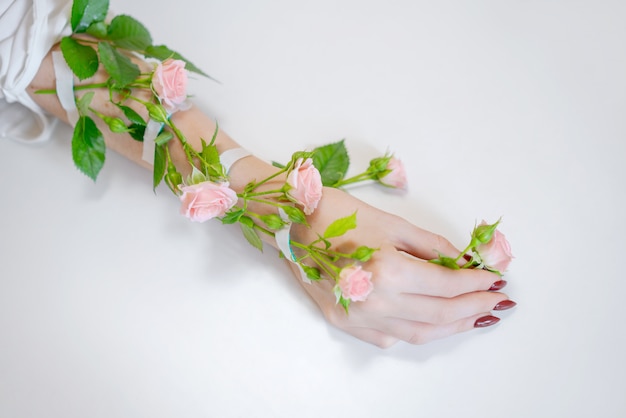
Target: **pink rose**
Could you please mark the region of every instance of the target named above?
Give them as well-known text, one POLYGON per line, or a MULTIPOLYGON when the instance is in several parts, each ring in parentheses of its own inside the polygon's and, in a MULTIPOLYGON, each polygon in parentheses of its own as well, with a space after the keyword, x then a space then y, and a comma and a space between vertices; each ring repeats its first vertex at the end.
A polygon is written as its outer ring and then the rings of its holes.
POLYGON ((372 273, 361 269, 361 266, 349 266, 340 271, 340 277, 338 284, 344 298, 354 301, 365 301, 373 289, 373 284, 371 281, 372 273))
POLYGON ((511 251, 510 245, 503 234, 496 229, 490 241, 485 244, 481 244, 476 247, 476 250, 479 254, 484 264, 489 268, 501 272, 505 271, 513 258, 511 251))
POLYGON ((407 186, 407 182, 406 173, 404 165, 401 160, 391 157, 387 165, 387 170, 390 170, 390 172, 378 180, 384 185, 400 189, 405 189, 407 186))
POLYGON ((190 106, 186 103, 187 95, 186 91, 188 78, 187 70, 185 68, 185 62, 181 60, 168 59, 157 65, 152 78, 152 86, 162 104, 168 112, 172 113, 178 110, 185 110, 190 106))
POLYGON ((180 213, 192 221, 197 222, 204 222, 215 217, 224 216, 229 209, 236 204, 238 198, 235 192, 229 188, 229 183, 214 183, 209 181, 205 181, 197 184, 181 187, 182 194, 180 195, 181 205, 180 213))
POLYGON ((289 197, 299 204, 303 206, 304 213, 308 215, 312 214, 322 196, 322 182, 320 173, 314 165, 311 158, 304 159, 299 157, 292 169, 289 173, 287 179, 287 183, 290 187, 287 193, 289 197))

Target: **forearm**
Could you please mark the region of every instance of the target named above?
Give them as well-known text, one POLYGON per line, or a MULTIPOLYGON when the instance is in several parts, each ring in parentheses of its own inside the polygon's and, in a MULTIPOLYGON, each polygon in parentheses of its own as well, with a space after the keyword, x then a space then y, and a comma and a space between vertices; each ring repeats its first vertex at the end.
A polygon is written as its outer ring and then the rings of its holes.
MULTIPOLYGON (((55 89, 55 74, 51 56, 51 52, 59 49, 57 44, 45 58, 35 78, 29 87, 29 94, 41 107, 61 120, 68 124, 68 118, 56 94, 47 94, 35 93, 39 90, 55 89)), ((210 140, 216 128, 215 122, 197 107, 193 106, 187 110, 175 112, 170 120, 184 135, 188 143, 198 151, 201 147, 201 139, 210 140)), ((152 165, 142 159, 143 143, 134 139, 128 133, 114 133, 97 117, 95 121, 103 135, 108 148, 124 156, 133 162, 152 171, 152 165)), ((230 186, 239 193, 250 181, 263 179, 276 172, 276 168, 252 155, 235 163, 229 173, 230 186)), ((122 113, 109 99, 108 88, 93 89, 95 94, 91 104, 92 108, 108 116, 123 117, 122 113)), ((179 141, 169 141, 168 146, 172 160, 178 171, 185 177, 191 172, 191 166, 179 141)), ((220 154, 227 150, 239 147, 237 143, 224 132, 220 130, 217 134, 215 143, 220 154)), ((94 77, 81 81, 75 80, 75 86, 105 82, 108 76, 101 68, 94 77)), ((125 104, 132 108, 147 121, 148 113, 145 106, 134 100, 127 100, 125 104)), ((140 99, 150 100, 151 91, 138 89, 132 93, 140 99)), ((284 182, 284 178, 279 178, 269 183, 265 187, 273 187, 284 182)), ((151 70, 150 64, 140 61, 135 62, 147 72, 151 70)), ((268 211, 269 207, 258 210, 268 211)))

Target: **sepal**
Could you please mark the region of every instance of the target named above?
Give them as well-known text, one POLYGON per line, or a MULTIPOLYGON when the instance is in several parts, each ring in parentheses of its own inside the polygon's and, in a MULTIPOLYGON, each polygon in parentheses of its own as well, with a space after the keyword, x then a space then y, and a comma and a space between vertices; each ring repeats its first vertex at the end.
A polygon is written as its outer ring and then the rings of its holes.
POLYGON ((472 233, 472 241, 476 243, 475 245, 482 244, 486 244, 490 242, 501 220, 499 219, 496 223, 492 224, 482 224, 475 227, 472 233))
POLYGON ((269 229, 274 230, 278 230, 284 227, 286 224, 281 218, 279 215, 275 214, 269 214, 265 215, 261 215, 260 218, 261 220, 269 229))
POLYGON ((440 254, 438 258, 430 260, 429 261, 430 263, 438 265, 449 268, 454 270, 458 270, 461 268, 457 263, 457 259, 445 256, 444 256, 440 254))

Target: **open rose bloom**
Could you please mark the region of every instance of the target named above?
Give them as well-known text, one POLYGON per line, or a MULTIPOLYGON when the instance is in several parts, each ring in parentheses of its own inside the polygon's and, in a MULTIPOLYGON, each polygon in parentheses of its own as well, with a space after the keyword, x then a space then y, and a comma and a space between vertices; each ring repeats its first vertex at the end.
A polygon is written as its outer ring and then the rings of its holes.
POLYGON ((513 258, 511 251, 511 247, 504 234, 497 230, 495 230, 491 239, 488 243, 477 246, 476 249, 485 266, 492 270, 496 270, 501 273, 505 272, 513 258))
POLYGON ((338 285, 341 290, 343 298, 353 301, 365 301, 373 289, 373 284, 371 280, 372 273, 364 270, 359 266, 350 266, 341 270, 338 285))
POLYGON ((181 187, 182 194, 180 196, 181 206, 180 213, 194 222, 204 222, 212 218, 224 216, 229 209, 237 203, 238 198, 235 192, 229 188, 229 183, 214 183, 209 181, 205 181, 197 184, 181 187))
POLYGON ((181 60, 168 59, 163 62, 158 64, 154 72, 152 80, 152 86, 161 103, 169 113, 173 113, 179 110, 187 110, 190 106, 187 100, 187 88, 188 74, 185 68, 185 62, 181 60))
POLYGON ((287 194, 293 201, 303 206, 303 210, 306 215, 311 215, 316 208, 322 196, 322 191, 323 187, 320 173, 314 165, 311 158, 304 159, 299 157, 287 177, 287 183, 289 187, 287 194))

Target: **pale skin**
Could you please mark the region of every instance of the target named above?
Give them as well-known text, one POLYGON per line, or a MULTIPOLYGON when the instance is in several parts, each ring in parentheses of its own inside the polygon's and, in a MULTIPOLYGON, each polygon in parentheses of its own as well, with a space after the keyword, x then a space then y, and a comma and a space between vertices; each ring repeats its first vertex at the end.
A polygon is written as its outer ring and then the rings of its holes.
MULTIPOLYGON (((499 276, 483 270, 450 270, 424 261, 436 258, 438 253, 454 257, 460 253, 446 238, 413 225, 400 217, 380 210, 339 189, 326 188, 316 211, 308 217, 310 229, 300 225, 292 229, 292 237, 300 242, 310 242, 316 237, 314 231, 322 231, 339 216, 348 216, 356 210, 358 227, 333 241, 334 247, 343 250, 365 245, 379 249, 370 261, 364 263, 363 268, 373 273, 374 289, 365 302, 352 302, 347 316, 342 307, 335 303, 335 297, 331 291, 333 284, 327 279, 315 284, 303 283, 297 270, 291 265, 296 280, 301 283, 306 291, 317 303, 328 322, 355 337, 380 347, 389 347, 402 340, 412 344, 420 344, 497 322, 491 312, 498 304, 502 308, 502 302, 510 299, 505 294, 488 289, 503 285, 499 276)), ((36 90, 54 88, 54 72, 50 53, 43 62, 28 90, 33 98, 44 109, 67 123, 67 117, 55 94, 34 94, 36 90)), ((194 105, 188 110, 176 113, 171 119, 195 147, 200 145, 200 138, 211 138, 216 123, 194 105)), ((230 186, 240 192, 249 181, 265 178, 277 170, 267 163, 253 156, 235 162, 230 172, 230 186)), ((108 148, 151 170, 152 166, 141 160, 142 144, 125 134, 114 134, 100 124, 108 148)), ((110 116, 119 116, 117 109, 108 101, 108 91, 101 89, 96 94, 91 106, 110 116)), ((170 146, 174 162, 183 175, 189 173, 190 167, 180 147, 175 144, 170 146)), ((220 152, 240 146, 222 130, 218 133, 216 144, 220 152)), ((80 84, 99 82, 107 77, 101 71, 91 80, 75 81, 80 84)), ((266 186, 275 188, 284 178, 279 178, 266 186)), ((135 109, 146 117, 145 107, 134 105, 135 109)), ((271 237, 264 238, 270 245, 277 246, 271 237)), ((503 302, 506 307, 514 304, 512 302, 503 302)))

